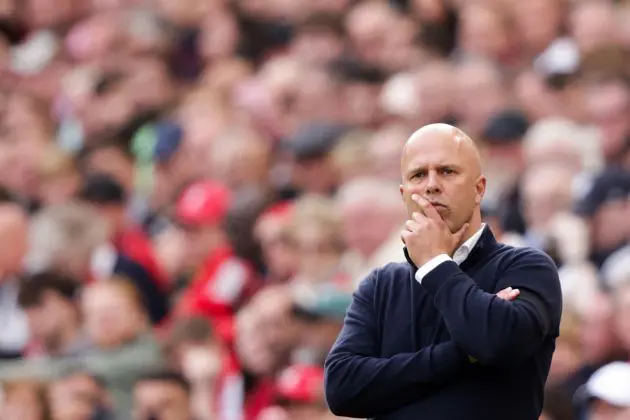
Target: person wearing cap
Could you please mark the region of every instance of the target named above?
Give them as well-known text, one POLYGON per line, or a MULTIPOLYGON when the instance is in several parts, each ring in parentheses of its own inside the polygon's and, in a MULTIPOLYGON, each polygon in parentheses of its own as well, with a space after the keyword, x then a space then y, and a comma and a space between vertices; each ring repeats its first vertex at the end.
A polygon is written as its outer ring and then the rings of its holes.
POLYGON ((276 382, 276 405, 282 407, 285 411, 289 419, 312 420, 321 420, 327 417, 329 413, 324 396, 324 369, 318 365, 299 364, 290 366, 281 372, 276 382))
POLYGON ((576 393, 575 401, 578 406, 584 409, 585 415, 584 419, 593 420, 625 420, 630 418, 630 363, 620 361, 611 363, 602 367, 595 372, 581 389, 576 393))
POLYGON ((192 279, 187 289, 177 304, 176 313, 180 315, 201 315, 209 318, 221 337, 228 342, 232 340, 233 315, 251 292, 255 284, 255 277, 252 267, 245 261, 235 255, 225 229, 225 221, 231 205, 231 193, 227 187, 214 181, 202 180, 190 184, 177 199, 173 220, 185 236, 185 258, 193 273, 192 279))

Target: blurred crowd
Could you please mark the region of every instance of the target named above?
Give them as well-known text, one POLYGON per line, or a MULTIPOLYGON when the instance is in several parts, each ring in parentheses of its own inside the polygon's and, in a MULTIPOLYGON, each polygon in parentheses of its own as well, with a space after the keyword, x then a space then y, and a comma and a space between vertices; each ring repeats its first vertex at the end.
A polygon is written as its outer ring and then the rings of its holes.
POLYGON ((389 262, 404 261, 399 233, 406 217, 399 194, 399 156, 405 140, 417 127, 434 122, 454 123, 479 142, 489 182, 482 208, 485 220, 499 241, 544 249, 559 265, 565 305, 562 327, 550 373, 544 420, 630 420, 630 1, 601 0, 0 0, 0 381, 0 420, 323 420, 332 418, 323 396, 323 362, 340 329, 353 289, 369 271, 389 262))

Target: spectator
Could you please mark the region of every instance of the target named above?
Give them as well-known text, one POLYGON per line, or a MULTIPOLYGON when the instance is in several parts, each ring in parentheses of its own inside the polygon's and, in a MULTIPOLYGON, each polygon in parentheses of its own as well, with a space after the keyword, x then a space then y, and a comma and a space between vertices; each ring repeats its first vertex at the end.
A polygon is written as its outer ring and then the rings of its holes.
POLYGON ((165 294, 142 267, 124 255, 118 252, 109 240, 112 232, 106 220, 87 205, 73 202, 50 207, 41 211, 34 220, 31 226, 31 242, 29 261, 30 269, 35 272, 46 269, 54 269, 68 272, 76 278, 85 283, 109 279, 114 274, 130 279, 140 291, 147 306, 153 323, 157 324, 166 316, 167 306, 165 294))
POLYGON ((131 408, 131 395, 134 384, 138 377, 148 370, 161 367, 164 361, 158 344, 149 329, 148 316, 142 302, 142 298, 131 283, 118 279, 113 279, 107 282, 99 283, 88 286, 82 297, 81 305, 88 337, 95 350, 82 361, 89 372, 103 378, 105 385, 113 400, 117 418, 127 416, 131 408))
POLYGON ((86 372, 80 371, 73 371, 60 377, 49 385, 48 398, 50 403, 52 418, 55 420, 108 420, 113 419, 108 395, 102 380, 86 372))
POLYGON ((18 299, 28 318, 32 342, 29 346, 26 356, 30 358, 35 357, 42 357, 47 358, 84 356, 89 350, 87 341, 81 330, 81 321, 78 304, 80 284, 77 279, 54 272, 40 272, 23 281, 18 299))
POLYGON ((190 385, 180 374, 168 372, 159 372, 141 376, 135 384, 133 392, 134 401, 133 420, 146 420, 154 418, 176 420, 192 420, 193 418, 190 406, 190 385))
POLYGON ((585 404, 587 413, 589 419, 600 420, 622 418, 630 414, 630 392, 627 388, 628 383, 625 379, 630 373, 630 366, 625 362, 615 362, 602 367, 597 370, 581 390, 582 403, 585 404))
POLYGON ((4 420, 14 419, 35 420, 51 420, 49 408, 46 396, 46 386, 39 383, 24 381, 6 383, 2 388, 3 396, 2 406, 0 410, 0 418, 4 420))

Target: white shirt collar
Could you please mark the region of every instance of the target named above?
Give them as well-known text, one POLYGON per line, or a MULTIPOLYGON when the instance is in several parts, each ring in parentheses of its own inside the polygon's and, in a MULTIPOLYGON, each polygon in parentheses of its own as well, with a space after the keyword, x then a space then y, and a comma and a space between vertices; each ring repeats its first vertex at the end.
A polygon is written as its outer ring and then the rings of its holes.
POLYGON ((480 238, 486 225, 487 224, 482 224, 481 228, 467 240, 457 249, 453 255, 453 260, 460 266, 468 257, 476 245, 480 238))

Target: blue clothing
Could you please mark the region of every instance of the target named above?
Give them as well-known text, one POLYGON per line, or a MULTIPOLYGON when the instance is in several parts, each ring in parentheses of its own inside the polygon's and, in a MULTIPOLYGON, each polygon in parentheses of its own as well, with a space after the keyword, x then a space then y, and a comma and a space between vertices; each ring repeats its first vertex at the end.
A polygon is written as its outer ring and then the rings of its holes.
POLYGON ((343 328, 326 360, 325 371, 326 398, 333 413, 341 416, 387 420, 419 419, 424 420, 537 420, 542 410, 544 389, 559 329, 562 307, 562 296, 556 267, 550 258, 542 252, 528 248, 514 248, 498 243, 489 229, 485 228, 479 240, 466 260, 459 266, 453 261, 444 262, 425 276, 421 286, 414 278, 416 268, 408 258, 408 263, 392 263, 372 272, 360 285, 347 312, 343 328), (511 303, 496 297, 495 293, 509 286, 520 289, 520 297, 511 303))

